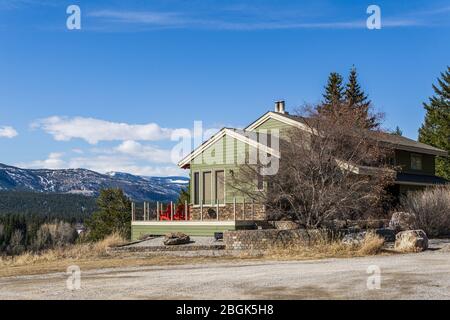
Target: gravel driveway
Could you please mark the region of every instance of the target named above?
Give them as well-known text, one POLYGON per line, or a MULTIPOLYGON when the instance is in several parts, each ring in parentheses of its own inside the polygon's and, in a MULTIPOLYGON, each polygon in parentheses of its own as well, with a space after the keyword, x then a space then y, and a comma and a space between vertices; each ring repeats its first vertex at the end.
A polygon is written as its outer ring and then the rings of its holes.
POLYGON ((324 299, 450 299, 450 245, 446 242, 433 242, 432 249, 424 253, 344 259, 329 259, 310 261, 255 261, 237 260, 233 262, 175 266, 171 267, 143 267, 81 271, 81 290, 69 291, 66 286, 66 273, 0 278, 0 299, 311 299, 315 298, 324 299), (367 290, 368 266, 378 266, 381 271, 381 289, 367 290))

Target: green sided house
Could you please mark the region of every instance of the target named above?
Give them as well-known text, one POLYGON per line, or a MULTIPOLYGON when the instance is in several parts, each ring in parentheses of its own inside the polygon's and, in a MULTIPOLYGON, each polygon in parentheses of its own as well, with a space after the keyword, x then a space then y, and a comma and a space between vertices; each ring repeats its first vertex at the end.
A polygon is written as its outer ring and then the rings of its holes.
MULTIPOLYGON (((307 130, 301 117, 290 115, 285 111, 283 100, 275 103, 275 111, 266 113, 247 126, 244 130, 229 128, 223 128, 178 163, 179 167, 190 171, 190 193, 189 214, 182 220, 166 221, 160 221, 158 213, 156 221, 132 221, 132 236, 134 240, 145 234, 161 235, 173 231, 178 231, 193 235, 212 235, 216 232, 246 228, 253 228, 259 224, 263 224, 266 219, 266 211, 264 205, 252 202, 234 189, 229 187, 227 183, 252 151, 263 150, 269 158, 276 159, 281 157, 275 146, 271 148, 270 136, 282 137, 283 131, 293 126, 307 130), (258 133, 265 133, 266 141, 260 141, 258 133)), ((425 144, 398 135, 384 134, 382 140, 395 150, 394 165, 403 168, 397 174, 396 180, 390 191, 397 196, 405 193, 409 190, 414 190, 428 186, 449 182, 435 175, 435 156, 447 156, 447 152, 425 144)), ((264 182, 255 180, 254 185, 260 190, 265 188, 264 182)))

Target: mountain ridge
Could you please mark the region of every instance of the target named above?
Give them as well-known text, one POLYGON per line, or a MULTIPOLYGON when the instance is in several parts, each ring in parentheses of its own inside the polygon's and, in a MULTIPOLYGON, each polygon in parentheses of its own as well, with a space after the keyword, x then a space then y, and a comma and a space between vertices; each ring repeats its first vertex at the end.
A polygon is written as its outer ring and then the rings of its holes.
POLYGON ((140 176, 122 172, 109 172, 105 174, 100 173, 87 169, 25 169, 0 163, 0 190, 15 191, 31 191, 45 193, 68 193, 83 194, 89 196, 97 196, 102 188, 119 188, 123 190, 125 194, 134 201, 172 201, 177 198, 181 188, 187 186, 189 179, 181 176, 165 177, 152 177, 140 176))

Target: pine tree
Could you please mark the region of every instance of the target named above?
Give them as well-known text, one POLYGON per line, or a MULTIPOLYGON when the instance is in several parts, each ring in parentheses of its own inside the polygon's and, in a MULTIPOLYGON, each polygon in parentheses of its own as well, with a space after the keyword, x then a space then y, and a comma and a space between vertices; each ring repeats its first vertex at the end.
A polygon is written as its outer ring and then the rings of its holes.
MULTIPOLYGON (((441 73, 441 77, 438 81, 438 85, 432 85, 435 95, 429 98, 429 103, 423 103, 426 113, 424 122, 422 126, 419 130, 419 141, 450 152, 450 66, 448 66, 446 71, 441 73)), ((450 180, 450 157, 436 157, 436 174, 450 180)))
POLYGON ((89 232, 89 238, 94 241, 100 240, 114 232, 118 232, 122 236, 128 240, 131 236, 131 202, 120 189, 105 189, 100 191, 100 194, 98 198, 97 203, 99 210, 93 214, 91 218, 87 220, 86 224, 89 232))
POLYGON ((402 136, 403 134, 403 133, 399 126, 396 126, 396 129, 391 133, 394 135, 402 136))
POLYGON ((356 68, 353 66, 350 71, 349 77, 346 86, 345 95, 345 99, 350 106, 363 107, 367 107, 371 104, 367 96, 362 90, 359 83, 358 84, 357 73, 356 68))
POLYGON ((370 114, 370 106, 371 102, 368 97, 361 88, 360 84, 358 82, 358 77, 357 72, 355 67, 353 66, 350 71, 344 97, 345 102, 347 106, 355 111, 355 115, 358 115, 358 125, 367 128, 372 129, 378 126, 377 122, 376 117, 370 114))
POLYGON ((189 205, 190 201, 190 183, 189 183, 186 188, 181 188, 177 201, 177 205, 184 205, 186 201, 189 205))
POLYGON ((340 103, 343 99, 344 93, 343 79, 341 75, 335 72, 331 72, 329 76, 327 84, 325 87, 325 94, 323 94, 324 101, 323 102, 324 105, 336 105, 340 103))

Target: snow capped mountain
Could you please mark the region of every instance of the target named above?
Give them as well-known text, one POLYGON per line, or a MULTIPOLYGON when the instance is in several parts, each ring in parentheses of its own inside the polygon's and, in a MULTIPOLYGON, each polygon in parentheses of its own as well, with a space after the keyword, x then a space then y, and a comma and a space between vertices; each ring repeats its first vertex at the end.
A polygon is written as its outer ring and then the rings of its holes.
POLYGON ((105 188, 121 188, 133 201, 168 201, 175 200, 178 196, 180 189, 188 185, 189 179, 185 177, 143 177, 121 172, 111 172, 106 174, 102 174, 86 169, 62 169, 58 170, 40 169, 23 169, 11 166, 0 164, 0 190, 22 190, 40 192, 69 193, 76 193, 93 196, 98 195, 99 191, 105 188))

